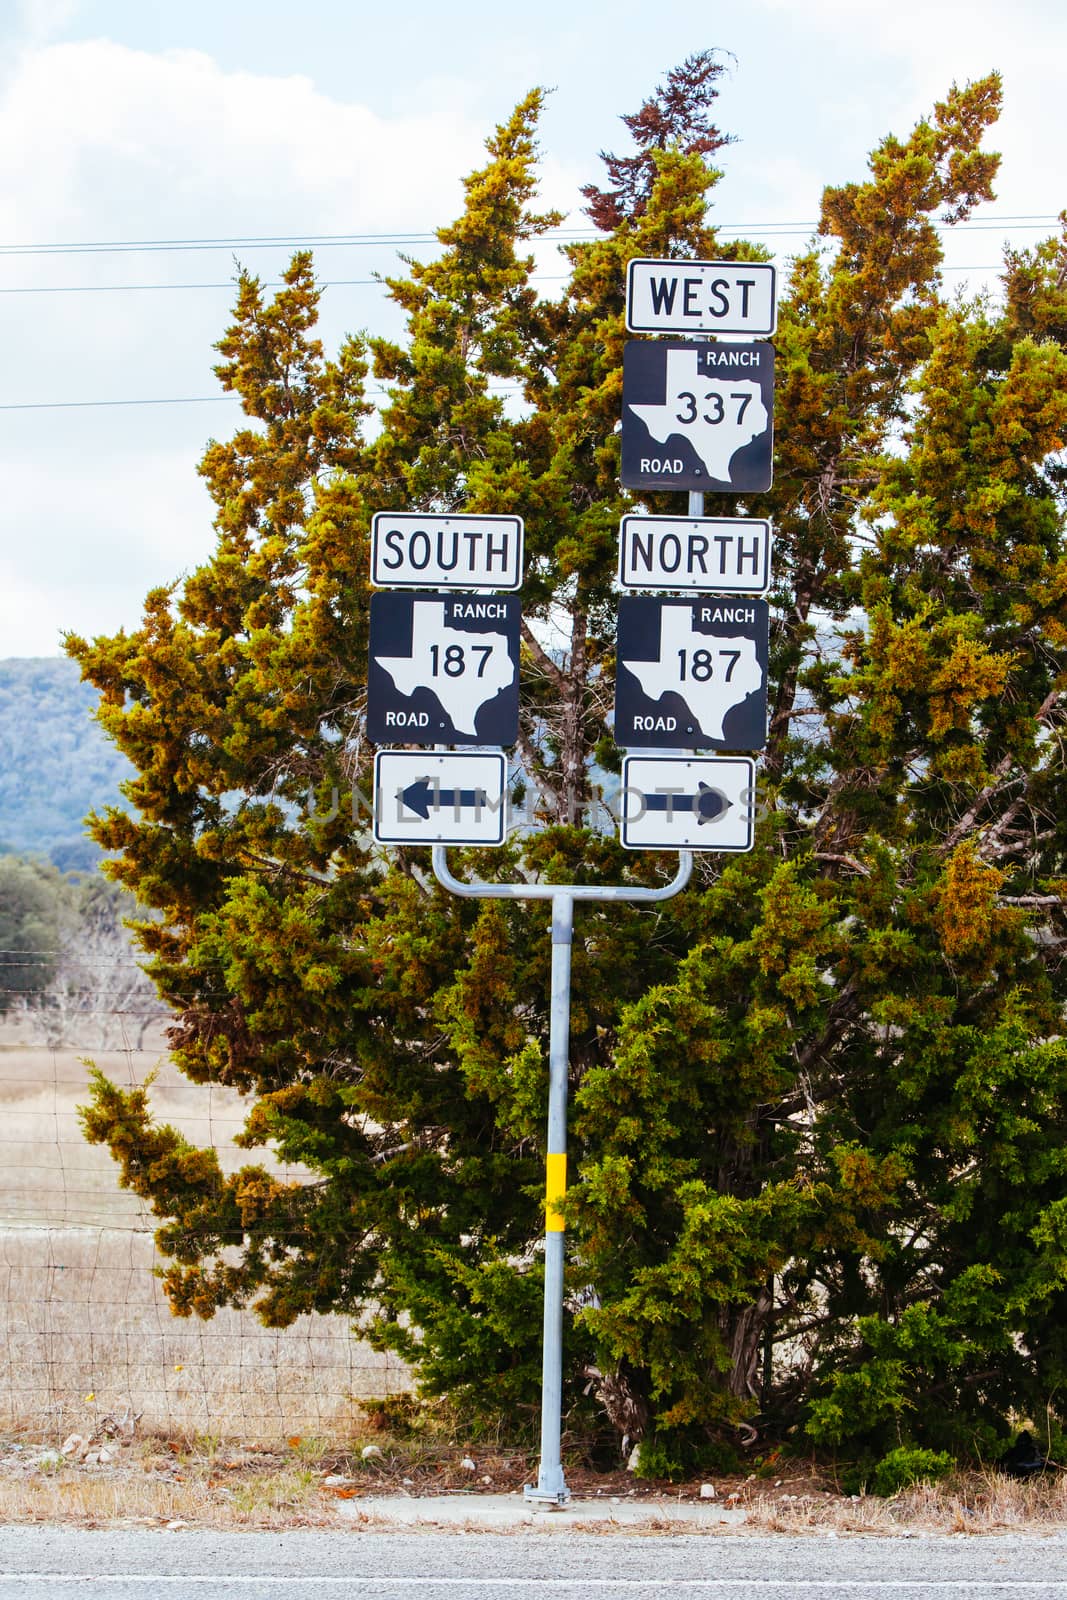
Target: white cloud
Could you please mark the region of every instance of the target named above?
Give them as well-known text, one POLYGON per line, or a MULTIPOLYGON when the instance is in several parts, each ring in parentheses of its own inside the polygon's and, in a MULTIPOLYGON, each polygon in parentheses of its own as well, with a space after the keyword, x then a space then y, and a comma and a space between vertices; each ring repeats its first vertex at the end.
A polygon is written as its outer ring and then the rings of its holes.
MULTIPOLYGON (((16 244, 336 233, 424 232, 452 216, 462 204, 461 177, 484 159, 483 130, 467 119, 458 93, 429 112, 387 117, 322 95, 308 79, 223 71, 207 54, 188 50, 152 54, 100 39, 26 47, 0 91, 0 239, 16 244)), ((60 628, 96 632, 137 625, 143 592, 203 558, 211 544, 210 506, 194 468, 208 436, 233 428, 235 407, 6 412, 0 544, 0 654, 54 652, 60 628)), ((0 403, 211 395, 215 390, 213 344, 227 325, 230 294, 222 292, 0 294, 0 335, 5 353, 0 403)), ((225 282, 234 276, 231 252, 1 257, 0 288, 152 282, 225 282)), ((382 291, 371 287, 327 291, 323 334, 328 350, 346 329, 388 325, 382 291)), ((374 267, 397 270, 396 246, 322 251, 316 262, 322 277, 367 279, 374 267)), ((289 251, 240 252, 267 280, 276 279, 289 251)), ((63 9, 41 5, 29 20, 41 29, 63 9)))
POLYGON ((126 237, 220 233, 275 231, 379 231, 424 225, 440 216, 442 201, 459 195, 459 176, 479 156, 481 133, 451 106, 436 114, 386 119, 360 105, 342 104, 319 93, 308 79, 225 72, 205 53, 179 50, 153 55, 103 39, 29 49, 0 102, 0 172, 3 176, 5 237, 31 239, 101 238, 116 232, 126 237))

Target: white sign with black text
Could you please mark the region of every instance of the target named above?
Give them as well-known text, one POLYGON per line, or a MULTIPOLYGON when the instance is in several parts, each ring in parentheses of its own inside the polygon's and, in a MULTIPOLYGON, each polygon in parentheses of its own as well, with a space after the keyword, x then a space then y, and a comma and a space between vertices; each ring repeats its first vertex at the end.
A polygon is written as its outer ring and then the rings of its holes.
POLYGON ((654 517, 631 515, 621 518, 618 578, 622 588, 642 590, 691 590, 764 596, 770 585, 771 527, 768 520, 751 518, 692 518, 672 516, 654 517))
POLYGON ((500 752, 469 752, 457 753, 381 750, 375 758, 374 837, 378 843, 397 845, 461 844, 487 846, 503 844, 506 834, 506 758, 500 752))
POLYGON ((628 849, 686 849, 722 852, 747 852, 753 848, 755 811, 755 761, 746 757, 655 757, 635 756, 624 758, 619 816, 622 845, 628 849))
POLYGON ((689 261, 639 258, 629 262, 627 279, 626 326, 630 332, 654 334, 737 334, 751 338, 772 336, 776 327, 776 270, 770 263, 689 261))
POLYGON ((403 587, 517 590, 522 582, 524 526, 521 517, 506 515, 441 515, 425 513, 393 512, 376 514, 371 521, 371 582, 379 588, 403 587))

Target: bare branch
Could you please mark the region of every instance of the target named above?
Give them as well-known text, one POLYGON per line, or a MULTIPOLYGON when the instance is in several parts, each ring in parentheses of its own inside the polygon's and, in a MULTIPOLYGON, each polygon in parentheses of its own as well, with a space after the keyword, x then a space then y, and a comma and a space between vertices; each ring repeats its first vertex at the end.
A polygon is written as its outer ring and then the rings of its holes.
POLYGON ((539 668, 561 689, 565 688, 566 680, 562 671, 537 640, 525 618, 521 624, 522 637, 539 668))
POLYGON ((834 862, 848 866, 857 873, 865 877, 870 877, 870 868, 861 862, 855 857, 849 854, 823 851, 814 852, 814 860, 834 862))

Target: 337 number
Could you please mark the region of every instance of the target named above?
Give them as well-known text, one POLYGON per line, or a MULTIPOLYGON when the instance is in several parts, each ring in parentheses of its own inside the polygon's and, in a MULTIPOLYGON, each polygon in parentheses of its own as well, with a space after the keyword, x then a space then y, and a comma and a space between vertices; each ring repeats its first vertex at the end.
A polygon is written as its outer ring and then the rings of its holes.
MULTIPOLYGON (((693 424, 698 418, 708 424, 716 425, 724 421, 726 414, 726 405, 721 389, 706 392, 701 403, 704 407, 710 405, 710 410, 698 410, 698 401, 691 391, 681 391, 677 397, 683 404, 682 409, 676 415, 676 420, 685 425, 693 424)), ((752 397, 750 393, 730 392, 728 398, 739 403, 735 423, 740 426, 752 397)))

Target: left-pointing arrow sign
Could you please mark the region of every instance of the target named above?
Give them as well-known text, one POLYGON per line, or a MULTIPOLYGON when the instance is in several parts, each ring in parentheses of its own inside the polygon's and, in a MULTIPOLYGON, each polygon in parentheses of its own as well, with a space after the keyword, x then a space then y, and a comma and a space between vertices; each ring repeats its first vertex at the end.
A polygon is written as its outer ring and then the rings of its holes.
POLYGON ((485 789, 440 789, 436 779, 421 777, 402 791, 401 796, 404 805, 424 819, 428 819, 431 811, 450 808, 454 810, 468 808, 482 809, 488 803, 485 789))
POLYGON ((445 752, 381 750, 375 760, 374 839, 381 844, 445 844, 499 845, 506 836, 506 760, 502 752, 445 752))

